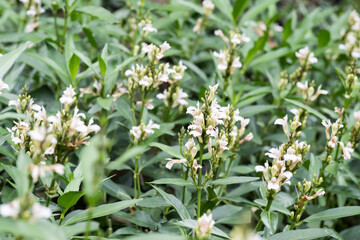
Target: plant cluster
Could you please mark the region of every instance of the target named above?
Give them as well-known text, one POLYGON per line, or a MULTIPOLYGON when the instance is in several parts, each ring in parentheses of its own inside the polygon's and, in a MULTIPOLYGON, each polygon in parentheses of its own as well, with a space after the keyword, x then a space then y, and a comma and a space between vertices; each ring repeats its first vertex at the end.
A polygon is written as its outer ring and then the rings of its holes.
POLYGON ((2 0, 0 7, 0 239, 64 240, 69 239, 188 239, 201 240, 232 239, 236 240, 289 239, 357 239, 360 233, 360 182, 359 178, 360 106, 359 101, 360 15, 356 3, 347 0, 332 6, 332 1, 295 1, 283 2, 275 0, 147 0, 100 1, 96 0, 2 0))

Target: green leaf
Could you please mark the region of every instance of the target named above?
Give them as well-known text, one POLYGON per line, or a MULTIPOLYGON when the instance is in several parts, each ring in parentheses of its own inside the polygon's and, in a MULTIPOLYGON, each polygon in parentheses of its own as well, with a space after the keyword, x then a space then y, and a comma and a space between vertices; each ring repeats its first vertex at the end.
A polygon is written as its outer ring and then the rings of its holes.
POLYGON ((117 20, 113 14, 107 10, 99 6, 82 6, 84 7, 77 8, 76 11, 87 14, 100 19, 103 20, 107 21, 110 23, 116 23, 117 21, 117 20))
POLYGON ((280 48, 273 51, 268 52, 256 58, 252 61, 249 63, 249 67, 253 67, 260 64, 272 61, 279 58, 284 56, 292 52, 292 50, 286 47, 282 48, 280 48))
POLYGON ((5 233, 9 233, 29 239, 29 238, 39 240, 65 240, 67 239, 64 232, 56 225, 44 220, 39 220, 36 222, 27 222, 19 219, 15 220, 10 218, 0 218, 0 232, 5 233))
POLYGON ((321 48, 327 46, 330 41, 331 38, 330 33, 328 30, 323 29, 319 31, 318 36, 318 48, 321 48))
POLYGON ((258 177, 245 177, 233 176, 223 179, 218 179, 209 183, 211 185, 222 185, 237 184, 250 182, 255 181, 259 179, 258 177))
POLYGON ((250 117, 263 112, 268 112, 278 107, 274 105, 253 105, 244 108, 240 110, 240 115, 243 117, 250 117))
POLYGON ((103 98, 99 97, 97 98, 97 102, 100 106, 108 111, 109 111, 111 107, 113 102, 113 98, 111 97, 107 98, 103 98))
POLYGON ((182 220, 189 219, 191 218, 189 213, 185 207, 179 199, 178 199, 173 195, 169 194, 165 192, 159 188, 155 187, 156 186, 151 185, 156 191, 160 193, 160 195, 164 198, 167 203, 174 207, 177 212, 181 218, 182 220))
POLYGON ((75 80, 77 74, 79 69, 80 64, 80 60, 79 57, 75 54, 74 53, 70 59, 69 64, 69 68, 70 74, 72 79, 75 80))
POLYGON ((163 179, 158 179, 154 181, 150 182, 153 184, 166 184, 182 186, 193 186, 193 184, 189 181, 185 180, 181 178, 161 178, 163 179))
POLYGON ((314 221, 319 221, 335 219, 352 216, 359 215, 360 215, 360 206, 348 206, 344 207, 341 207, 329 209, 312 215, 308 217, 303 221, 307 222, 314 221))
POLYGON ((102 75, 105 76, 106 71, 107 67, 105 62, 103 58, 99 55, 98 58, 99 65, 102 75))
POLYGON ((215 5, 225 16, 229 18, 229 20, 233 20, 232 13, 232 7, 229 1, 230 0, 213 0, 213 1, 215 5))
POLYGON ((98 48, 97 43, 94 37, 93 38, 93 34, 92 32, 88 27, 84 27, 83 30, 83 31, 87 38, 90 44, 96 49, 98 48))
POLYGON ((10 52, 5 54, 1 57, 0 58, 0 79, 3 79, 4 76, 13 65, 18 58, 27 48, 29 44, 24 44, 22 45, 16 49, 10 52))
POLYGON ((329 229, 311 228, 309 229, 288 231, 276 234, 270 237, 269 240, 308 240, 315 239, 323 237, 330 236, 337 238, 333 230, 329 229))
POLYGON ((257 1, 258 4, 254 6, 251 7, 244 15, 241 19, 240 23, 244 23, 248 20, 251 20, 255 18, 255 17, 266 9, 272 4, 273 4, 280 0, 264 0, 262 1, 257 1))
POLYGON ((135 155, 141 154, 148 150, 148 147, 146 146, 136 146, 129 149, 119 157, 115 160, 109 163, 107 168, 110 170, 112 170, 119 169, 125 162, 131 158, 137 156, 135 155))
POLYGON ((245 9, 247 6, 250 0, 236 0, 236 1, 233 8, 232 15, 235 22, 236 22, 238 18, 245 9))
POLYGON ((25 120, 23 119, 30 120, 30 119, 27 115, 18 113, 10 112, 5 112, 7 113, 2 113, 1 112, 0 117, 1 122, 2 120, 11 119, 20 119, 25 120))
POLYGON ((69 226, 61 226, 67 237, 71 239, 72 237, 82 233, 85 233, 89 227, 90 232, 97 231, 99 228, 99 223, 97 222, 92 221, 89 226, 87 222, 82 222, 69 226))
POLYGON ((208 82, 208 79, 206 75, 201 69, 191 62, 184 60, 182 60, 184 64, 196 74, 206 83, 208 82))
POLYGON ((179 150, 173 147, 168 146, 160 143, 154 142, 155 143, 150 143, 149 146, 156 147, 167 153, 172 156, 180 159, 184 157, 180 154, 179 150))
POLYGON ((285 41, 291 36, 292 32, 292 19, 290 18, 285 24, 283 28, 283 41, 285 41))
MULTIPOLYGON (((116 212, 135 205, 143 199, 135 199, 133 200, 127 200, 114 203, 106 204, 101 205, 93 208, 91 212, 91 219, 97 218, 115 213, 116 212)), ((63 222, 63 225, 68 225, 83 221, 88 220, 90 209, 85 210, 81 211, 75 215, 73 215, 69 218, 65 218, 63 222)))
POLYGON ((261 219, 265 226, 270 230, 270 234, 274 234, 276 231, 278 220, 278 215, 275 213, 274 213, 267 211, 263 211, 261 214, 261 219))
POLYGON ((146 234, 142 234, 125 238, 125 240, 170 240, 168 239, 175 240, 184 240, 184 237, 179 235, 175 235, 167 233, 150 233, 146 234))
MULTIPOLYGON (((173 224, 177 225, 193 229, 196 229, 197 223, 197 221, 192 219, 187 219, 182 221, 176 222, 173 224)), ((229 239, 231 238, 228 235, 218 228, 214 226, 212 229, 211 234, 214 235, 224 238, 229 239)))
POLYGON ((284 100, 295 105, 304 109, 310 113, 311 113, 315 116, 322 120, 326 120, 327 118, 322 114, 316 110, 298 101, 290 99, 285 98, 284 100))
POLYGON ((80 198, 85 194, 81 192, 71 191, 69 191, 60 196, 57 201, 60 206, 67 210, 76 204, 80 198))

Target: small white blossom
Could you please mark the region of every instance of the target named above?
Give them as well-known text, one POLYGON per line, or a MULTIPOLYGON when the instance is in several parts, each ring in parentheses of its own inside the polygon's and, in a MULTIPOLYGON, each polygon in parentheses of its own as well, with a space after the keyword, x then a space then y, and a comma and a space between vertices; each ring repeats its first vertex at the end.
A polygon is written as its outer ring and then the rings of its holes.
POLYGON ((170 170, 172 168, 173 164, 179 164, 187 162, 187 160, 185 159, 176 159, 166 158, 166 160, 170 161, 166 164, 166 168, 168 168, 170 170))
POLYGON ((348 142, 346 145, 346 147, 343 142, 339 142, 340 145, 343 153, 343 157, 345 160, 349 160, 351 157, 351 153, 355 152, 354 151, 354 149, 352 147, 351 142, 348 142))
POLYGON ((68 104, 68 105, 73 103, 76 99, 76 97, 74 97, 76 93, 75 92, 75 91, 71 85, 63 92, 63 94, 60 99, 60 102, 63 104, 68 104))

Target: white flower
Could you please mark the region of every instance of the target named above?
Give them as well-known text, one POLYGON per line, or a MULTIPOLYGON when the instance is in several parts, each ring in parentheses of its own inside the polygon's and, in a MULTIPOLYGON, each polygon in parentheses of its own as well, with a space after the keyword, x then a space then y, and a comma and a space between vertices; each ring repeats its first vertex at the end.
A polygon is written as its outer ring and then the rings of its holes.
POLYGON ((228 65, 225 53, 221 50, 219 53, 214 51, 213 54, 217 59, 218 59, 219 63, 217 67, 219 70, 223 71, 227 69, 227 65, 228 65))
POLYGON ((205 0, 202 2, 203 10, 204 8, 204 13, 205 15, 209 15, 213 10, 215 6, 214 5, 211 0, 205 0))
POLYGON ((297 155, 295 154, 295 150, 291 147, 290 146, 287 150, 287 152, 284 156, 284 160, 287 161, 297 162, 302 161, 302 159, 301 155, 297 155))
POLYGON ((141 31, 150 32, 157 32, 157 29, 153 27, 151 23, 146 23, 142 28, 142 24, 140 23, 139 22, 139 27, 143 30, 141 31))
POLYGON ((329 130, 332 125, 331 121, 329 119, 327 123, 325 120, 322 120, 321 124, 325 127, 325 130, 327 139, 331 139, 330 138, 329 130))
POLYGON ((77 113, 79 112, 79 110, 76 105, 74 110, 74 114, 71 120, 70 131, 75 132, 86 133, 88 130, 87 126, 85 124, 81 119, 82 117, 83 119, 85 118, 85 114, 81 113, 77 113))
POLYGON ((217 36, 221 37, 223 41, 228 42, 229 40, 224 34, 222 31, 222 30, 219 29, 217 30, 213 33, 217 36))
POLYGON ((202 166, 198 164, 196 160, 193 161, 193 166, 192 166, 196 171, 198 168, 202 168, 202 166))
POLYGON ((317 196, 321 196, 325 194, 325 191, 323 189, 319 189, 316 193, 317 196))
POLYGON ((240 63, 240 58, 238 57, 236 57, 233 62, 232 65, 233 68, 241 68, 242 66, 241 61, 240 63))
POLYGON ((32 139, 36 141, 42 141, 44 140, 46 136, 46 132, 47 132, 45 127, 43 126, 42 126, 35 128, 35 129, 28 132, 28 134, 31 138, 32 139))
POLYGON ((50 218, 52 214, 50 208, 41 205, 37 202, 35 202, 32 207, 32 215, 34 219, 46 218, 50 218))
POLYGON ((17 199, 16 199, 11 202, 6 204, 1 205, 0 208, 0 214, 4 217, 8 217, 17 218, 18 214, 19 216, 20 208, 20 201, 17 199))
POLYGON ((170 49, 171 48, 169 44, 168 44, 166 40, 164 43, 160 45, 161 52, 164 52, 170 49))
POLYGON ((74 97, 76 93, 75 92, 72 86, 70 85, 63 93, 63 94, 60 99, 60 102, 63 104, 71 104, 77 99, 74 97))
POLYGON ((218 130, 215 126, 215 129, 214 127, 210 125, 207 129, 206 131, 206 135, 207 134, 212 137, 217 138, 218 136, 218 130))
POLYGON ((283 27, 276 23, 274 25, 274 30, 278 32, 282 32, 283 31, 283 27))
POLYGON ((257 165, 256 167, 255 165, 255 171, 258 172, 264 172, 265 171, 265 167, 261 165, 257 165))
POLYGON ((354 112, 354 115, 356 122, 360 122, 360 111, 356 111, 358 112, 354 112))
POLYGON ((92 117, 89 121, 87 128, 87 134, 92 133, 90 132, 94 132, 96 133, 100 131, 101 129, 99 125, 95 124, 93 124, 94 121, 92 117))
POLYGON ((151 77, 145 76, 139 81, 139 85, 147 87, 148 86, 150 86, 153 81, 151 77))
POLYGON ((288 117, 286 114, 285 117, 282 119, 277 119, 274 124, 277 125, 282 125, 283 129, 284 132, 287 137, 289 137, 288 126, 288 117))
POLYGON ((184 163, 188 160, 184 159, 176 159, 166 158, 166 160, 170 161, 166 164, 166 168, 168 168, 170 170, 174 163, 175 164, 179 164, 184 163))
POLYGON ((200 32, 203 19, 202 18, 198 18, 196 24, 193 28, 193 32, 198 33, 199 35, 200 32))
POLYGON ((153 128, 154 129, 160 129, 160 125, 154 123, 152 122, 154 121, 150 120, 147 126, 144 128, 144 132, 148 134, 153 134, 154 132, 153 128))
POLYGON ((351 157, 351 153, 354 152, 354 148, 353 150, 351 142, 348 142, 345 147, 343 142, 339 142, 340 145, 343 153, 343 157, 345 160, 349 160, 351 157))
POLYGON ((131 130, 130 129, 130 133, 134 138, 135 140, 139 139, 141 137, 142 131, 140 126, 133 126, 131 130))
POLYGON ((332 136, 328 142, 328 144, 327 145, 331 148, 335 148, 335 147, 337 143, 337 136, 332 136))
MULTIPOLYGON (((0 90, 7 89, 9 90, 9 87, 7 83, 6 85, 5 81, 4 83, 0 77, 0 90)), ((0 91, 0 96, 2 94, 0 91)))
POLYGON ((274 159, 275 160, 280 160, 281 156, 281 151, 279 149, 275 148, 271 148, 266 154, 265 152, 265 156, 267 156, 274 159))
POLYGON ((281 188, 280 187, 279 183, 278 183, 276 178, 274 176, 268 183, 268 189, 270 190, 272 189, 277 191, 281 188))
POLYGON ((197 221, 196 231, 196 235, 198 239, 204 239, 208 237, 211 233, 211 231, 215 223, 213 219, 212 218, 212 214, 207 215, 205 212, 197 221))
POLYGON ((209 84, 209 100, 215 99, 214 98, 214 97, 216 93, 216 91, 219 85, 219 83, 215 84, 214 86, 210 86, 209 84))
POLYGON ((307 59, 307 60, 310 64, 317 63, 318 60, 317 59, 312 52, 311 53, 309 49, 306 45, 306 47, 301 49, 297 52, 296 53, 296 57, 299 59, 300 63, 304 63, 305 59, 307 59))

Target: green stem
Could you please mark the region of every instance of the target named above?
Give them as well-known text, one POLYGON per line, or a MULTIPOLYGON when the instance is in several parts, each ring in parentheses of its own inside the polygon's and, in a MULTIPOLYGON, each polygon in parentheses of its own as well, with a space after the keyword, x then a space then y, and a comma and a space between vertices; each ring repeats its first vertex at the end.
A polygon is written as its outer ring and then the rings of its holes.
POLYGON ((93 210, 93 207, 91 206, 89 206, 88 216, 86 226, 85 239, 88 239, 89 235, 90 237, 91 222, 93 210))
POLYGON ((138 198, 137 195, 138 192, 137 189, 139 186, 138 182, 139 180, 139 173, 138 175, 139 169, 139 161, 140 155, 137 155, 136 158, 135 162, 134 177, 134 198, 138 198))
MULTIPOLYGON (((225 179, 228 175, 233 161, 234 161, 235 157, 236 156, 231 156, 229 163, 224 176, 223 178, 225 179)), ((219 196, 222 196, 222 194, 226 186, 227 185, 222 185, 219 192, 219 196)))
MULTIPOLYGON (((267 204, 265 208, 266 213, 268 210, 269 212, 269 210, 274 199, 275 198, 269 197, 268 200, 267 204)), ((256 232, 260 231, 263 224, 261 218, 261 216, 256 226, 255 231, 256 232)))
MULTIPOLYGON (((54 188, 56 180, 54 179, 56 178, 53 178, 49 189, 51 192, 53 188, 54 188)), ((47 208, 50 204, 51 198, 49 195, 48 193, 46 202, 46 206, 47 208)))
MULTIPOLYGON (((186 186, 184 186, 182 192, 182 202, 184 205, 185 198, 186 186)), ((189 171, 189 169, 187 169, 185 173, 184 179, 187 180, 189 171)))
POLYGON ((139 126, 141 122, 141 121, 145 106, 146 100, 145 95, 143 98, 142 96, 142 101, 141 108, 137 123, 138 123, 139 126))
MULTIPOLYGON (((201 212, 201 200, 202 184, 202 168, 199 168, 198 175, 198 186, 197 191, 198 189, 197 196, 197 218, 200 218, 201 212)), ((202 144, 200 144, 200 152, 199 161, 199 165, 202 166, 203 155, 204 145, 202 144)))

